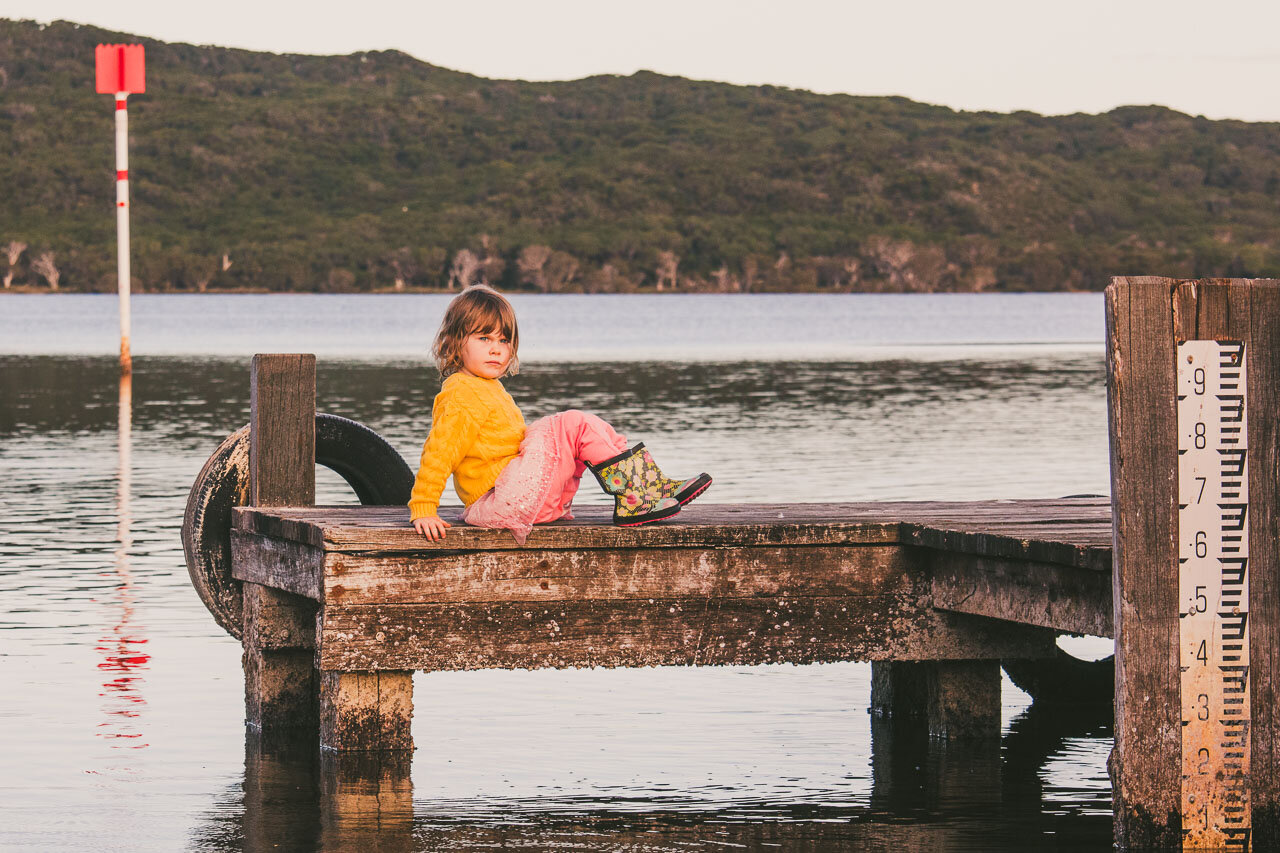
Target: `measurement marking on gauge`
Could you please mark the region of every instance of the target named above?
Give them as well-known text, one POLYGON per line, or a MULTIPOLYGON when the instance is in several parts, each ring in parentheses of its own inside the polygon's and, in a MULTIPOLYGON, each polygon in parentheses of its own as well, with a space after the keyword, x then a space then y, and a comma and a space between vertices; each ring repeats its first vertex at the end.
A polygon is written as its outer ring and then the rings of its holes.
POLYGON ((1249 697, 1247 408, 1244 345, 1241 341, 1190 340, 1177 344, 1177 405, 1179 508, 1178 520, 1180 682, 1182 717, 1182 833, 1184 849, 1203 848, 1249 850, 1251 837, 1249 785, 1250 767, 1250 706, 1249 697))

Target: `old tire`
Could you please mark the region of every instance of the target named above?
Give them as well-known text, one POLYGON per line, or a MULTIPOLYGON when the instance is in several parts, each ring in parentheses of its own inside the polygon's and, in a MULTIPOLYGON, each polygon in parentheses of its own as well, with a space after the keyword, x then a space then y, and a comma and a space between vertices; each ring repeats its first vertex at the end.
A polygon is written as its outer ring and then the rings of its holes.
MULTIPOLYGON (((230 533, 233 507, 247 504, 249 484, 249 429, 247 425, 226 438, 201 469, 189 494, 182 530, 184 555, 192 584, 219 626, 238 639, 242 632, 242 584, 231 576, 230 533)), ((403 505, 408 503, 414 476, 402 457, 378 434, 362 424, 343 417, 319 413, 316 417, 316 463, 337 472, 352 488, 363 505, 403 505)))
POLYGON ((1114 655, 1094 661, 1087 661, 1073 656, 1059 648, 1055 656, 1047 659, 1007 659, 1002 661, 1002 667, 1013 683, 1031 696, 1034 702, 1061 705, 1079 705, 1112 704, 1114 696, 1114 655))

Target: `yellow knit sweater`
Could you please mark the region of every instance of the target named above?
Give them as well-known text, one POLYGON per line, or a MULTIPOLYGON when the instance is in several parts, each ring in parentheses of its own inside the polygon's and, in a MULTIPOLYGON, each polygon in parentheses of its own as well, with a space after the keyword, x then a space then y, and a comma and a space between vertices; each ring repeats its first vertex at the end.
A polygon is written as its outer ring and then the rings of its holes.
POLYGON ((408 506, 412 520, 437 514, 441 494, 449 474, 453 475, 455 491, 467 507, 492 488, 502 470, 517 454, 526 429, 522 414, 500 381, 482 378, 459 372, 448 376, 434 401, 431 427, 422 452, 419 468, 408 506))

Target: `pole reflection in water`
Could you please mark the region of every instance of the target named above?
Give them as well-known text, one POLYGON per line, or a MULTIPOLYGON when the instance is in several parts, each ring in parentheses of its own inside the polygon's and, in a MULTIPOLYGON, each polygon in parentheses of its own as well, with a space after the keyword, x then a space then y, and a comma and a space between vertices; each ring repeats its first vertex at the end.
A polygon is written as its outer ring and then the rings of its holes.
POLYGON ((114 747, 139 749, 148 746, 137 723, 146 702, 141 690, 144 681, 139 673, 145 670, 150 657, 145 650, 147 640, 135 623, 135 584, 130 570, 129 555, 132 544, 130 499, 131 475, 132 375, 125 373, 119 379, 117 507, 117 545, 114 556, 116 622, 103 635, 96 649, 102 657, 97 667, 105 677, 99 697, 103 699, 104 721, 99 724, 98 736, 111 740, 114 747))

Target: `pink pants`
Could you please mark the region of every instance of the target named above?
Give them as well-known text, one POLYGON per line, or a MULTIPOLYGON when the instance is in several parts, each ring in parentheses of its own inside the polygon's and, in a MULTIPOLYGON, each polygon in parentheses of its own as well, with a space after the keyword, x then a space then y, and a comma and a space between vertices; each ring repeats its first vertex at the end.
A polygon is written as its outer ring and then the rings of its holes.
POLYGON ((474 526, 509 529, 522 545, 533 524, 572 518, 571 504, 588 464, 598 464, 628 449, 626 439, 599 417, 577 410, 569 410, 542 418, 528 426, 517 457, 505 467, 494 486, 464 511, 462 520, 474 526))

